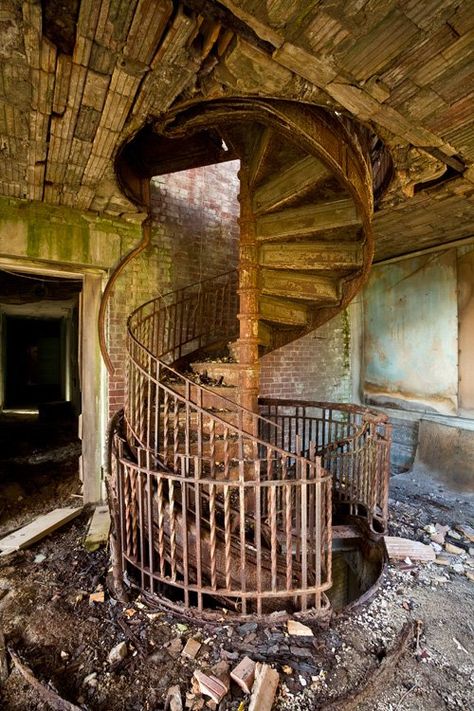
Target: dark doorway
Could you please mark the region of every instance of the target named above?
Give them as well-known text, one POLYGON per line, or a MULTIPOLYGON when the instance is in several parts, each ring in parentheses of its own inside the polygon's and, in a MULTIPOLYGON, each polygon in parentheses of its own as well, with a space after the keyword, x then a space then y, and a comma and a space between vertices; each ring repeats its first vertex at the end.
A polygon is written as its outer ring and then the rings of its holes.
POLYGON ((63 388, 64 368, 61 358, 62 352, 61 341, 62 319, 36 319, 24 317, 6 317, 6 348, 5 407, 9 409, 26 408, 37 409, 42 403, 61 400, 63 388))
POLYGON ((81 412, 80 371, 79 366, 80 350, 79 317, 83 280, 0 269, 0 535, 16 528, 39 514, 72 503, 72 497, 80 492, 79 459, 82 449, 78 434, 78 418, 81 412))

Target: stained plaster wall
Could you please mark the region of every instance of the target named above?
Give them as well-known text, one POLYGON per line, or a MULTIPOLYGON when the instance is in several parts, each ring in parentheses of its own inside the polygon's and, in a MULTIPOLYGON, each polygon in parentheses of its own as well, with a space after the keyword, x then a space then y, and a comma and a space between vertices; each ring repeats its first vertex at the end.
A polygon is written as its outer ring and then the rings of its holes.
POLYGON ((395 407, 405 410, 449 416, 474 417, 474 246, 444 250, 374 267, 364 294, 363 385, 363 394, 366 403, 395 407))
POLYGON ((374 267, 363 296, 364 312, 362 339, 362 363, 361 398, 367 404, 381 406, 387 411, 394 426, 393 434, 392 465, 395 471, 410 469, 416 457, 416 464, 436 473, 452 487, 461 489, 472 488, 474 469, 472 457, 463 456, 474 448, 474 244, 443 250, 374 267))

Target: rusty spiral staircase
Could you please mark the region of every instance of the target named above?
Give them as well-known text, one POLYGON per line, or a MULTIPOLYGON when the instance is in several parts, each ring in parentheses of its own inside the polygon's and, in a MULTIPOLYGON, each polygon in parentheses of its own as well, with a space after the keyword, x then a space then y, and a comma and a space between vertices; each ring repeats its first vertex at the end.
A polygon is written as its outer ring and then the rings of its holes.
POLYGON ((149 176, 176 169, 240 157, 240 268, 162 296, 141 306, 128 319, 128 393, 122 425, 114 433, 113 483, 120 562, 142 590, 161 595, 169 605, 180 604, 208 615, 211 607, 224 605, 242 615, 280 610, 321 615, 328 611, 327 591, 331 588, 332 530, 334 520, 357 520, 371 537, 382 534, 386 525, 390 429, 385 417, 353 405, 258 399, 258 357, 316 328, 344 308, 363 284, 372 259, 371 215, 373 208, 371 137, 367 132, 322 110, 284 102, 236 99, 188 106, 169 115, 124 148, 117 168, 124 188, 137 202, 144 203, 149 176), (217 366, 220 386, 205 387, 187 372, 190 367, 199 372, 203 351, 231 341, 238 363, 221 363, 217 366))

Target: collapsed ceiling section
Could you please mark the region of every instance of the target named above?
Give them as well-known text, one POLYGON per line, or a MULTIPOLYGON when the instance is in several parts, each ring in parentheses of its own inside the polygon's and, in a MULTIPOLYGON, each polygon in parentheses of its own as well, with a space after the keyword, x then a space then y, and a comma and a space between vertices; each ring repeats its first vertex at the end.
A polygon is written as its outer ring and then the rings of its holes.
POLYGON ((374 224, 385 256, 435 241, 455 239, 472 234, 474 225, 474 111, 474 18, 469 0, 416 2, 336 0, 330 4, 297 0, 220 0, 126 0, 78 0, 66 4, 52 0, 4 0, 0 17, 0 194, 74 207, 137 221, 143 217, 120 190, 114 171, 114 160, 120 148, 148 122, 181 105, 205 99, 261 96, 313 103, 350 116, 368 125, 391 148, 397 171, 374 224), (413 209, 417 230, 400 241, 400 224, 409 228, 413 209), (443 205, 443 225, 439 221, 432 208, 443 205))

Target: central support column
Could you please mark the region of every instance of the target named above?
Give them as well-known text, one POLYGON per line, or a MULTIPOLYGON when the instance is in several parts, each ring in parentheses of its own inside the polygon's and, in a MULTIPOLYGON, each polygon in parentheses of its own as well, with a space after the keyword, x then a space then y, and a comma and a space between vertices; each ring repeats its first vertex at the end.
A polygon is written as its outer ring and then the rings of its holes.
MULTIPOLYGON (((243 161, 239 172, 240 188, 239 200, 240 204, 240 216, 239 220, 240 232, 239 275, 239 297, 240 301, 238 318, 240 323, 238 344, 239 360, 241 367, 239 378, 239 385, 240 405, 253 412, 258 413, 258 402, 260 379, 258 344, 259 312, 258 265, 258 248, 256 236, 256 223, 252 207, 252 199, 249 182, 249 166, 243 161)), ((244 428, 251 433, 257 436, 256 427, 252 422, 252 418, 244 418, 244 428)))

